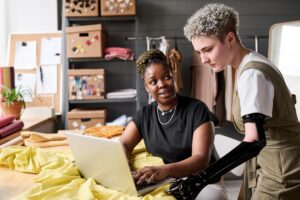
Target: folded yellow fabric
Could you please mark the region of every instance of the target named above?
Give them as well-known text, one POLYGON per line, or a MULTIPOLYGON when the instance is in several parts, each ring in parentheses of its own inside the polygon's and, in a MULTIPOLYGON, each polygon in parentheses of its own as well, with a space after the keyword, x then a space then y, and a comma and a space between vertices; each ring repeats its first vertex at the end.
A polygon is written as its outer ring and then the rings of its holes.
MULTIPOLYGON (((97 184, 93 179, 89 178, 87 180, 81 177, 78 169, 75 165, 70 150, 51 150, 29 147, 11 146, 0 150, 0 166, 5 166, 18 171, 39 174, 36 176, 34 186, 14 198, 16 200, 26 199, 35 200, 70 199, 75 200, 92 200, 90 199, 108 200, 174 200, 175 198, 166 194, 164 190, 168 188, 168 184, 142 197, 135 197, 109 189, 97 184)), ((145 152, 145 148, 143 143, 140 143, 133 152, 131 160, 135 163, 131 163, 136 169, 148 165, 162 165, 163 163, 161 159, 150 155, 149 153, 145 152)))
POLYGON ((42 133, 29 131, 22 131, 21 133, 21 137, 25 140, 24 141, 25 146, 36 147, 45 147, 60 146, 64 146, 68 145, 68 142, 65 135, 61 134, 42 133))
POLYGON ((62 134, 44 133, 35 132, 29 131, 22 131, 21 134, 20 134, 23 139, 27 139, 26 138, 31 140, 31 142, 39 142, 56 141, 65 140, 66 138, 66 136, 62 134))
POLYGON ((25 146, 32 147, 42 147, 40 148, 47 147, 62 146, 66 146, 68 145, 68 141, 67 139, 56 141, 51 141, 39 142, 35 142, 29 139, 24 139, 24 142, 25 146))

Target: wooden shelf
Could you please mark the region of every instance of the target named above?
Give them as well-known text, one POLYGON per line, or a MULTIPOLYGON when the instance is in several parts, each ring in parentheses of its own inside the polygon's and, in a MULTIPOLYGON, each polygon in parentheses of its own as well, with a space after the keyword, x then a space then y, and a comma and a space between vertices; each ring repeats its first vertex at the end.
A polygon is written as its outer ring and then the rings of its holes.
POLYGON ((99 22, 104 23, 121 22, 130 22, 134 23, 136 20, 136 16, 116 16, 112 17, 70 17, 66 19, 72 24, 81 23, 88 23, 99 22))
POLYGON ((96 58, 69 58, 69 62, 71 63, 80 62, 133 62, 136 60, 124 60, 118 59, 106 60, 102 57, 98 57, 96 58))
POLYGON ((136 98, 125 98, 123 99, 108 99, 92 100, 69 100, 69 104, 74 104, 72 105, 77 104, 77 105, 80 104, 91 104, 95 103, 99 104, 103 104, 120 103, 136 103, 136 98))

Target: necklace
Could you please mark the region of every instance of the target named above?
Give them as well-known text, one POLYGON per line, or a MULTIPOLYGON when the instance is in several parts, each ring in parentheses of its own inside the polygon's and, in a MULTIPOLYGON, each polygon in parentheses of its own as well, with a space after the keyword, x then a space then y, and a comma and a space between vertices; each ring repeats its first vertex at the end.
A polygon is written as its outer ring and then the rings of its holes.
POLYGON ((167 111, 161 111, 159 108, 159 112, 160 111, 162 116, 166 115, 167 114, 171 113, 176 109, 174 108, 172 109, 171 109, 167 111))
POLYGON ((159 109, 157 105, 157 114, 158 120, 161 125, 166 125, 171 122, 171 121, 174 116, 176 111, 177 106, 176 104, 175 108, 164 112, 162 111, 161 111, 163 116, 168 113, 169 113, 173 112, 170 118, 167 122, 162 122, 159 116, 159 109))

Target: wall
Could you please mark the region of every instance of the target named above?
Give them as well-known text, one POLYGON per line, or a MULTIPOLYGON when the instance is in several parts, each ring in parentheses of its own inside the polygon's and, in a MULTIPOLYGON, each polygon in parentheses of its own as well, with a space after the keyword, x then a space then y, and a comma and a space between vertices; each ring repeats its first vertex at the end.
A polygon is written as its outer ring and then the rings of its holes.
POLYGON ((0 0, 0 24, 1 28, 0 41, 1 39, 0 48, 0 65, 5 65, 6 63, 8 40, 10 33, 23 32, 52 32, 57 30, 57 0, 0 0))
MULTIPOLYGON (((247 37, 256 35, 261 36, 268 36, 269 30, 272 24, 287 21, 300 19, 300 13, 298 8, 300 7, 300 1, 290 0, 283 1, 279 0, 254 0, 250 1, 232 0, 224 0, 222 1, 213 1, 216 2, 221 2, 237 9, 240 14, 240 34, 242 37, 243 43, 248 47, 254 49, 254 39, 247 39, 247 37)), ((198 9, 207 3, 212 2, 205 0, 183 0, 139 0, 138 3, 139 27, 139 35, 143 37, 146 36, 157 37, 162 35, 169 36, 183 36, 183 27, 190 15, 191 15, 198 9)), ((178 40, 178 46, 183 56, 182 68, 185 86, 183 94, 189 95, 191 86, 190 85, 190 67, 192 51, 192 45, 184 39, 181 40, 178 40)), ((267 56, 268 44, 268 38, 260 39, 258 43, 259 52, 267 56)), ((139 40, 139 53, 143 52, 146 48, 146 40, 139 40)), ((143 101, 146 101, 146 95, 144 95, 143 101)), ((143 83, 139 85, 143 88, 143 83)))

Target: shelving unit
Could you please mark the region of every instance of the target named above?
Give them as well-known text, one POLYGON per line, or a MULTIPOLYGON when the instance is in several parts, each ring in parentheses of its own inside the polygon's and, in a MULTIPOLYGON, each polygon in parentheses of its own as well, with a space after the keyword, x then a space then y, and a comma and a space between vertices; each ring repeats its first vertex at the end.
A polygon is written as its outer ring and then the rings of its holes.
MULTIPOLYGON (((68 69, 97 69, 101 68, 105 69, 106 89, 106 93, 120 89, 135 88, 139 93, 138 84, 140 84, 137 74, 134 61, 127 61, 115 59, 108 61, 103 58, 67 58, 66 53, 66 34, 64 31, 63 50, 64 64, 63 62, 64 91, 63 98, 64 110, 62 118, 66 129, 67 127, 67 113, 74 108, 106 108, 106 121, 108 122, 125 113, 128 116, 132 116, 138 108, 139 103, 138 94, 136 98, 116 99, 86 100, 69 100, 68 93, 68 69)), ((125 40, 126 36, 131 35, 138 36, 138 17, 136 16, 123 17, 119 16, 109 17, 71 17, 67 18, 63 16, 62 25, 62 30, 66 27, 73 26, 97 24, 102 24, 106 29, 108 34, 107 47, 125 47, 133 49, 136 55, 138 51, 138 41, 131 41, 125 40)))

